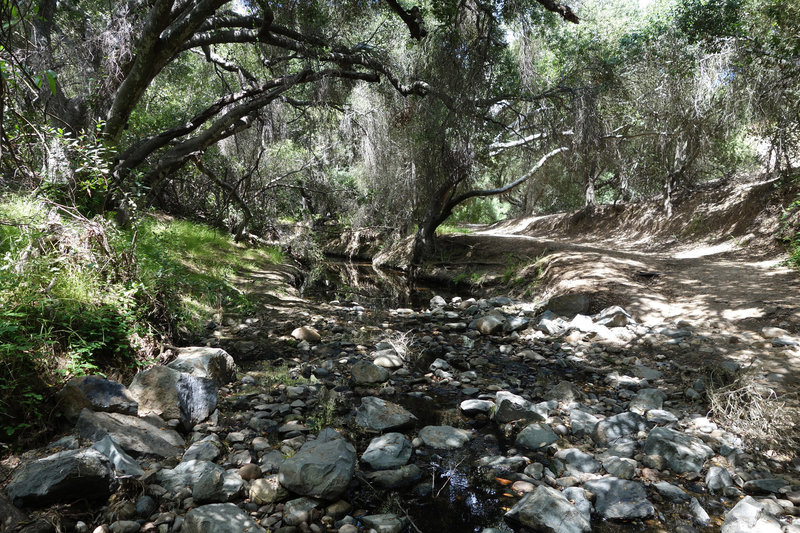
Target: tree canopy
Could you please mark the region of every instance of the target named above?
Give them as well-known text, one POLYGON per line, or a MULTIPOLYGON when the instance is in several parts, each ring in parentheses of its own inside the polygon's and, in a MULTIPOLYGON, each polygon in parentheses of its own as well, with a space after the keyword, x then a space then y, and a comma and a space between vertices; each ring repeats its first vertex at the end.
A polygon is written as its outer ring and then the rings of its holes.
POLYGON ((788 0, 731 0, 585 1, 577 5, 549 0, 453 0, 417 3, 393 0, 259 2, 214 0, 88 1, 2 0, 0 110, 0 169, 5 186, 46 191, 92 212, 117 211, 123 221, 134 210, 153 206, 227 225, 237 233, 265 231, 276 219, 333 217, 354 225, 385 225, 403 235, 416 234, 417 259, 431 249, 436 228, 450 218, 487 221, 505 214, 528 214, 661 194, 667 215, 678 192, 699 182, 757 171, 792 173, 800 140, 798 92, 800 76, 800 7, 788 0))

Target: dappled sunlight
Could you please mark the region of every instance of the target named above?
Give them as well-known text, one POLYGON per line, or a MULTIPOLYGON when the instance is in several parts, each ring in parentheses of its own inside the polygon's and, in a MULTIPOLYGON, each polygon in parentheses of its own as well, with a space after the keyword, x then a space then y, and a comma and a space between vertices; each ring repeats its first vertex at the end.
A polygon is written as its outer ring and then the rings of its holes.
POLYGON ((672 256, 678 259, 687 259, 711 256, 731 251, 735 249, 735 244, 727 241, 720 244, 701 246, 682 251, 672 256))

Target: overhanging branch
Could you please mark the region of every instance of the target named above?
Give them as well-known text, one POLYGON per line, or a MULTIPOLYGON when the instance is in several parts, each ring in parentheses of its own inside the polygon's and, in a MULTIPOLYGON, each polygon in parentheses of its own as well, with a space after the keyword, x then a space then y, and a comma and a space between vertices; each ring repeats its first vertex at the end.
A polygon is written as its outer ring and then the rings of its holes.
POLYGON ((559 147, 544 155, 528 172, 518 179, 510 183, 498 188, 485 190, 473 190, 455 197, 448 202, 442 212, 449 214, 459 204, 471 198, 492 196, 504 193, 509 191, 520 185, 531 177, 552 157, 562 152, 570 150, 568 147, 559 147))

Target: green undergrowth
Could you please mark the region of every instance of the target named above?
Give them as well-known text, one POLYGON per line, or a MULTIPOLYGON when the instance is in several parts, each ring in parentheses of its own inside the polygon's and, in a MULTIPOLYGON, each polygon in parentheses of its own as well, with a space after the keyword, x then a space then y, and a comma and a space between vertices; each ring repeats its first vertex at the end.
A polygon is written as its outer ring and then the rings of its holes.
POLYGON ((0 441, 22 444, 45 434, 45 427, 54 428, 58 421, 55 412, 55 393, 71 377, 89 374, 103 374, 123 380, 157 355, 158 341, 176 342, 221 310, 244 309, 252 304, 236 287, 235 275, 249 266, 282 263, 283 257, 278 249, 248 249, 233 242, 229 236, 205 225, 149 215, 124 232, 102 217, 88 219, 72 208, 23 196, 9 195, 0 197, 0 441))

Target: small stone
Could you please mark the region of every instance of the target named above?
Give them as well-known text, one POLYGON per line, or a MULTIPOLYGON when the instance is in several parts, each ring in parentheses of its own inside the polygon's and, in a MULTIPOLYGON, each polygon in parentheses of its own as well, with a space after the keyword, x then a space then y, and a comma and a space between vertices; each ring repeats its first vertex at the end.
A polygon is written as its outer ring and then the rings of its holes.
POLYGON ((249 496, 252 501, 259 505, 270 504, 285 499, 289 494, 287 490, 280 485, 278 474, 265 477, 266 478, 257 479, 250 484, 250 489, 249 496))
POLYGON ((544 448, 557 441, 559 439, 549 426, 543 424, 536 423, 526 426, 517 436, 516 444, 532 450, 536 450, 544 448))
POLYGON ((463 447, 472 437, 471 433, 467 430, 460 429, 449 426, 426 426, 420 430, 419 436, 427 446, 438 449, 457 449, 463 447))
POLYGON ((321 341, 321 336, 315 328, 307 326, 302 326, 297 328, 296 328, 291 332, 291 336, 296 339, 302 341, 306 341, 312 343, 316 343, 321 341))
POLYGON ((367 449, 362 456, 361 460, 366 463, 374 470, 383 470, 405 465, 411 457, 412 449, 411 443, 400 433, 388 433, 372 439, 367 449))
POLYGON ((600 479, 589 481, 584 484, 584 488, 594 493, 596 497, 595 506, 596 512, 606 519, 622 519, 645 518, 655 515, 655 508, 647 499, 646 492, 642 484, 634 481, 622 480, 612 477, 607 477, 600 479))
POLYGON ((622 479, 632 479, 635 473, 636 461, 629 458, 622 458, 615 456, 610 456, 603 460, 603 468, 612 476, 622 479))

